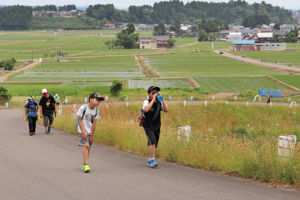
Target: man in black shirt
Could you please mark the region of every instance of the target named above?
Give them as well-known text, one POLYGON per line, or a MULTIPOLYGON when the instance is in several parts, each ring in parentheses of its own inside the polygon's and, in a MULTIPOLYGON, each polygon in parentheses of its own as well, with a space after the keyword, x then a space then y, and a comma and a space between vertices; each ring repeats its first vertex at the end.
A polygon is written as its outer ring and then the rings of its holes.
POLYGON ((45 129, 45 133, 48 134, 50 133, 50 128, 54 120, 53 116, 53 112, 57 113, 57 107, 55 103, 55 101, 52 95, 49 94, 47 89, 43 89, 42 92, 43 95, 39 103, 40 117, 43 118, 43 121, 45 129))
POLYGON ((146 135, 148 139, 149 153, 149 157, 148 166, 153 167, 159 166, 158 165, 155 159, 155 150, 156 150, 159 139, 160 134, 161 120, 160 112, 163 111, 166 113, 168 112, 168 107, 165 101, 164 100, 160 101, 158 101, 157 96, 161 94, 159 93, 160 89, 159 87, 151 86, 150 86, 148 90, 148 93, 149 99, 144 101, 143 107, 145 118, 144 128, 146 135))

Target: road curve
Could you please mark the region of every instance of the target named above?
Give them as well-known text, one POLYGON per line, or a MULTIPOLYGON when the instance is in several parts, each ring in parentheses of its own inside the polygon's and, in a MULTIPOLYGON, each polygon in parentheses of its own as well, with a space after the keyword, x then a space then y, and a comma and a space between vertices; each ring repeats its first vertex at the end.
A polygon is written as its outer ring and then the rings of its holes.
POLYGON ((155 170, 146 166, 147 158, 128 153, 95 143, 91 150, 90 164, 91 172, 87 174, 83 173, 80 169, 82 162, 82 148, 77 146, 78 142, 78 137, 56 129, 52 129, 50 134, 46 135, 41 125, 37 125, 37 135, 29 136, 26 122, 22 120, 22 109, 0 109, 0 133, 2 141, 0 147, 0 199, 6 200, 27 199, 35 200, 60 199, 68 200, 81 199, 150 199, 198 199, 213 200, 217 199, 228 200, 251 200, 255 199, 272 200, 283 199, 298 200, 300 196, 300 191, 288 190, 269 187, 263 184, 240 178, 223 176, 210 172, 179 165, 158 160, 159 166, 155 170))

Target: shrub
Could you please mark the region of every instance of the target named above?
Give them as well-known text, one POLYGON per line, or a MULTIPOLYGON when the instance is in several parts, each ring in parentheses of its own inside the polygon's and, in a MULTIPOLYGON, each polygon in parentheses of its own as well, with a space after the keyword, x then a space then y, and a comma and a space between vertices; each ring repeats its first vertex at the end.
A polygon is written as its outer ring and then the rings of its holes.
POLYGON ((0 89, 0 101, 4 101, 8 100, 12 98, 12 95, 10 94, 8 94, 8 92, 5 88, 1 86, 0 89))
POLYGON ((111 87, 110 92, 111 95, 117 97, 119 96, 123 86, 123 83, 121 81, 115 80, 114 80, 111 87))

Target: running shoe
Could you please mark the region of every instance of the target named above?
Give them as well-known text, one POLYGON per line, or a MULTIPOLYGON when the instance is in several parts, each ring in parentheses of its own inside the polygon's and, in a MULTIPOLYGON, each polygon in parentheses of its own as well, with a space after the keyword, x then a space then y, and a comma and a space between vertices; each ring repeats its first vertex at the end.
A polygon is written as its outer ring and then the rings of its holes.
POLYGON ((152 168, 153 168, 157 166, 158 166, 158 165, 155 159, 151 160, 149 160, 147 165, 152 168))
POLYGON ((31 131, 30 133, 29 133, 31 137, 33 134, 31 131))
POLYGON ((47 134, 49 134, 49 131, 47 130, 44 132, 47 134))
POLYGON ((87 173, 91 172, 90 171, 90 168, 88 164, 86 164, 84 168, 84 172, 87 173))
POLYGON ((83 164, 81 169, 82 169, 83 172, 85 168, 85 164, 83 164))
POLYGON ((48 131, 50 134, 50 131, 51 127, 48 127, 48 131))

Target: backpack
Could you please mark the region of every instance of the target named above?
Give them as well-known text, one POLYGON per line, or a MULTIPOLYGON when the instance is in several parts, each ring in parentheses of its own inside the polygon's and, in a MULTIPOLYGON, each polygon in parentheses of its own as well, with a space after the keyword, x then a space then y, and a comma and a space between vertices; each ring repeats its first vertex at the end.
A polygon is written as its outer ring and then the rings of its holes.
MULTIPOLYGON (((39 105, 35 102, 37 101, 33 101, 34 106, 37 107, 39 105)), ((28 108, 26 113, 27 115, 30 107, 28 102, 28 108)))
MULTIPOLYGON (((87 104, 84 104, 84 109, 82 117, 83 118, 87 109, 87 104)), ((77 120, 76 121, 75 126, 78 127, 78 122, 79 116, 77 116, 77 120)), ((96 106, 96 112, 95 117, 96 117, 98 113, 98 109, 96 106)), ((90 122, 93 123, 93 120, 90 122)))

